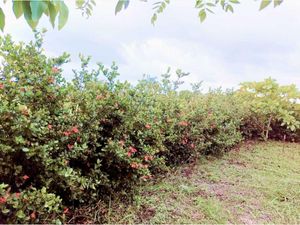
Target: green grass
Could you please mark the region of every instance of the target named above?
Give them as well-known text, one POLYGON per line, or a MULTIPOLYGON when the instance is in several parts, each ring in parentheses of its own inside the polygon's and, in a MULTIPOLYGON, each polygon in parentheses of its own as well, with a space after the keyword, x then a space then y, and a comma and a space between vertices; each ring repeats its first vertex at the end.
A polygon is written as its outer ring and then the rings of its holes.
POLYGON ((194 165, 186 165, 169 174, 163 179, 157 183, 153 183, 141 188, 140 194, 136 196, 133 205, 125 205, 117 203, 113 205, 109 220, 112 223, 209 223, 219 224, 228 223, 244 223, 249 224, 268 223, 295 224, 300 222, 300 145, 291 143, 268 142, 266 143, 246 143, 240 148, 235 149, 220 158, 201 159, 194 165))

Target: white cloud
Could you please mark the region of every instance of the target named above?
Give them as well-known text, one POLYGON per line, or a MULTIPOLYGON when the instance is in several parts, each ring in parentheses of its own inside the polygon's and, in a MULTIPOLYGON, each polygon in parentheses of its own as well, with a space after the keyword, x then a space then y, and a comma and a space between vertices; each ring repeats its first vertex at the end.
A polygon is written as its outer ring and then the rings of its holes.
POLYGON ((287 84, 294 83, 300 86, 300 77, 298 71, 300 71, 300 64, 297 60, 300 56, 300 51, 296 51, 286 55, 275 52, 266 54, 262 53, 260 57, 263 63, 254 63, 250 61, 243 61, 237 62, 229 58, 223 58, 222 49, 217 50, 212 47, 198 43, 176 39, 171 39, 153 38, 138 42, 137 41, 122 45, 120 52, 121 57, 126 60, 120 66, 121 73, 123 79, 128 79, 132 82, 136 81, 138 76, 146 72, 152 76, 158 76, 170 66, 173 69, 179 68, 192 74, 185 79, 189 84, 203 80, 205 86, 220 87, 228 88, 235 87, 242 81, 261 80, 267 77, 271 76, 283 84, 287 84))
POLYGON ((193 83, 203 80, 208 84, 213 85, 214 87, 222 85, 230 88, 234 84, 233 77, 227 72, 223 61, 213 52, 215 51, 206 46, 202 45, 198 43, 190 42, 174 39, 169 39, 153 38, 142 42, 132 42, 128 44, 124 44, 120 50, 122 58, 126 59, 124 63, 120 65, 120 70, 124 75, 132 81, 136 80, 136 74, 142 74, 146 72, 152 76, 158 76, 165 71, 170 66, 175 72, 175 69, 179 68, 186 72, 190 72, 190 76, 185 79, 186 82, 193 83), (220 79, 220 74, 226 77, 226 81, 220 79))
POLYGON ((243 1, 241 5, 236 7, 236 12, 232 15, 219 11, 214 15, 210 15, 204 24, 200 24, 197 18, 196 11, 187 1, 174 1, 157 22, 155 37, 145 37, 141 34, 136 40, 123 43, 121 49, 121 58, 126 60, 121 66, 123 74, 133 80, 140 74, 146 72, 157 75, 164 71, 167 66, 178 68, 191 72, 189 79, 193 82, 203 80, 207 85, 214 86, 233 87, 244 81, 251 80, 261 80, 267 77, 271 76, 283 84, 295 83, 300 88, 300 58, 300 30, 295 28, 300 26, 299 12, 300 8, 300 1, 286 1, 282 6, 275 9, 271 8, 258 12, 259 3, 252 1, 243 1))
MULTIPOLYGON (((270 75, 283 84, 294 83, 300 88, 300 28, 300 0, 285 0, 283 4, 275 9, 270 7, 260 12, 258 11, 259 1, 242 0, 241 4, 236 6, 235 14, 225 13, 217 9, 216 15, 209 15, 205 23, 201 24, 198 19, 197 12, 194 8, 194 1, 177 0, 172 1, 163 14, 159 16, 157 23, 153 28, 150 22, 152 11, 151 2, 132 1, 128 9, 115 16, 114 9, 116 1, 104 0, 97 2, 97 6, 94 10, 92 17, 86 20, 76 8, 73 1, 68 2, 70 7, 70 16, 67 24, 62 31, 53 30, 45 17, 41 22, 40 27, 47 27, 49 31, 45 39, 45 47, 48 53, 60 55, 63 51, 71 52, 72 56, 72 64, 66 67, 66 76, 70 79, 70 67, 79 66, 78 53, 82 53, 93 56, 94 61, 100 61, 106 64, 115 61, 119 64, 123 79, 127 79, 135 83, 144 73, 156 76, 164 72, 170 65, 173 69, 180 68, 192 74, 187 78, 190 82, 204 80, 207 86, 215 86, 232 87, 243 81, 254 80, 261 80, 270 75)), ((8 11, 6 31, 12 34, 15 40, 30 40, 33 36, 24 20, 16 20, 12 14, 9 1, 6 6, 8 11)))

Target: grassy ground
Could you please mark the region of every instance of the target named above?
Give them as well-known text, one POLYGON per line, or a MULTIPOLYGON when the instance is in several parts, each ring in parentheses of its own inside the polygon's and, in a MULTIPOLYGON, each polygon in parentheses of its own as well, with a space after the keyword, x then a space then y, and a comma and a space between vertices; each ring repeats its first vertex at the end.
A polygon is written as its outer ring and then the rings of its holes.
POLYGON ((141 188, 140 194, 136 196, 133 205, 113 205, 107 219, 111 223, 219 223, 242 223, 247 224, 270 223, 293 224, 300 223, 300 144, 274 142, 266 143, 248 143, 239 148, 233 150, 220 158, 201 159, 195 164, 182 167, 171 173, 167 177, 156 183, 150 184, 145 187, 141 188))

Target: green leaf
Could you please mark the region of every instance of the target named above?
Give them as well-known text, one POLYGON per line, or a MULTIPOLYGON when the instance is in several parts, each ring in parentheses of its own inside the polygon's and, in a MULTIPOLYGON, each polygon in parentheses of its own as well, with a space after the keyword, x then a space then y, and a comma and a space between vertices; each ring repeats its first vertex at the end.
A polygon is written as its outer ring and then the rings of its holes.
POLYGON ((211 7, 215 7, 216 5, 212 3, 206 3, 207 6, 211 7))
POLYGON ((200 9, 204 7, 206 5, 202 3, 201 4, 197 2, 195 6, 195 8, 199 8, 200 9))
POLYGON ((115 15, 122 10, 124 3, 124 1, 123 0, 119 0, 115 8, 115 15))
POLYGON ((48 2, 49 16, 49 18, 53 28, 55 27, 55 20, 58 13, 58 11, 54 4, 51 3, 53 2, 48 2))
POLYGON ((16 214, 17 218, 22 219, 26 217, 26 216, 22 210, 18 210, 16 214))
POLYGON ((225 0, 221 0, 220 3, 223 9, 225 8, 225 0))
POLYGON ((272 1, 273 0, 262 0, 260 7, 260 11, 261 10, 267 7, 272 1))
POLYGON ((32 19, 31 16, 31 10, 30 5, 28 1, 22 1, 22 7, 24 14, 24 16, 27 21, 32 19))
POLYGON ((22 148, 22 151, 25 152, 29 152, 29 149, 27 148, 22 148))
POLYGON ((3 11, 1 7, 0 9, 0 28, 3 32, 4 29, 5 23, 5 16, 3 11))
POLYGON ((227 11, 229 11, 233 13, 234 11, 232 6, 231 5, 227 5, 226 10, 227 11))
POLYGON ((280 5, 283 1, 284 0, 274 0, 274 7, 276 7, 280 5))
POLYGON ((16 143, 19 144, 25 144, 26 142, 22 136, 16 136, 15 139, 16 143))
POLYGON ((80 8, 84 5, 85 1, 86 0, 76 0, 76 5, 79 9, 80 8))
POLYGON ((151 19, 151 23, 154 25, 157 19, 157 15, 158 14, 154 13, 151 19))
POLYGON ((203 22, 206 18, 206 12, 203 8, 199 13, 199 17, 201 22, 203 22))
POLYGON ((36 27, 38 23, 37 21, 33 21, 32 19, 32 15, 30 6, 30 2, 28 1, 22 1, 22 6, 24 14, 24 16, 27 22, 30 26, 32 29, 36 28, 36 27))
POLYGON ((9 213, 11 211, 9 209, 5 208, 3 210, 2 208, 2 213, 5 214, 9 213))
POLYGON ((58 28, 59 30, 64 27, 64 26, 66 23, 68 19, 68 16, 69 12, 68 8, 64 2, 60 2, 59 15, 58 28))
POLYGON ((61 225, 63 223, 58 219, 56 219, 55 222, 56 225, 61 225))
POLYGON ((30 1, 30 6, 32 15, 31 16, 32 20, 36 22, 39 20, 45 10, 46 10, 47 6, 46 2, 40 1, 30 1))
POLYGON ((13 1, 13 11, 17 19, 18 18, 21 16, 22 16, 23 12, 22 3, 21 1, 13 1))

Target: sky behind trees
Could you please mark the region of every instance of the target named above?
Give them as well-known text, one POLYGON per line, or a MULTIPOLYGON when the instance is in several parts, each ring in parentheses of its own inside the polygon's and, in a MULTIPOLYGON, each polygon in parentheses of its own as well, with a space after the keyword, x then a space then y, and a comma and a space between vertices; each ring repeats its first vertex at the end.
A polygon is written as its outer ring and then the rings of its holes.
MULTIPOLYGON (((128 9, 115 16, 114 11, 116 1, 106 0, 98 0, 92 16, 86 20, 81 16, 81 12, 77 10, 73 1, 67 1, 70 11, 68 23, 62 30, 52 29, 46 17, 42 19, 38 28, 47 28, 44 47, 49 55, 58 55, 65 51, 71 53, 72 61, 65 68, 64 74, 68 80, 73 76, 71 69, 80 67, 78 53, 92 56, 92 62, 102 62, 109 66, 113 60, 119 65, 122 80, 127 80, 133 83, 142 78, 144 73, 152 77, 159 77, 170 66, 174 72, 178 68, 191 73, 186 79, 186 83, 204 81, 204 87, 215 87, 222 86, 226 88, 236 87, 240 82, 246 81, 261 80, 270 76, 276 79, 282 84, 295 83, 300 89, 300 0, 287 0, 279 7, 275 8, 269 7, 262 11, 258 11, 259 2, 247 0, 242 0, 242 4, 236 6, 234 14, 223 12, 217 9, 215 15, 209 15, 207 20, 203 23, 199 22, 193 0, 173 0, 163 14, 159 16, 155 26, 151 24, 150 20, 152 13, 152 4, 137 1, 133 1, 128 9)), ((10 33, 15 40, 29 41, 33 38, 33 34, 24 20, 16 20, 12 14, 11 10, 7 10, 7 18, 5 33, 10 33)), ((8 4, 4 7, 8 8, 12 6, 8 4)))

